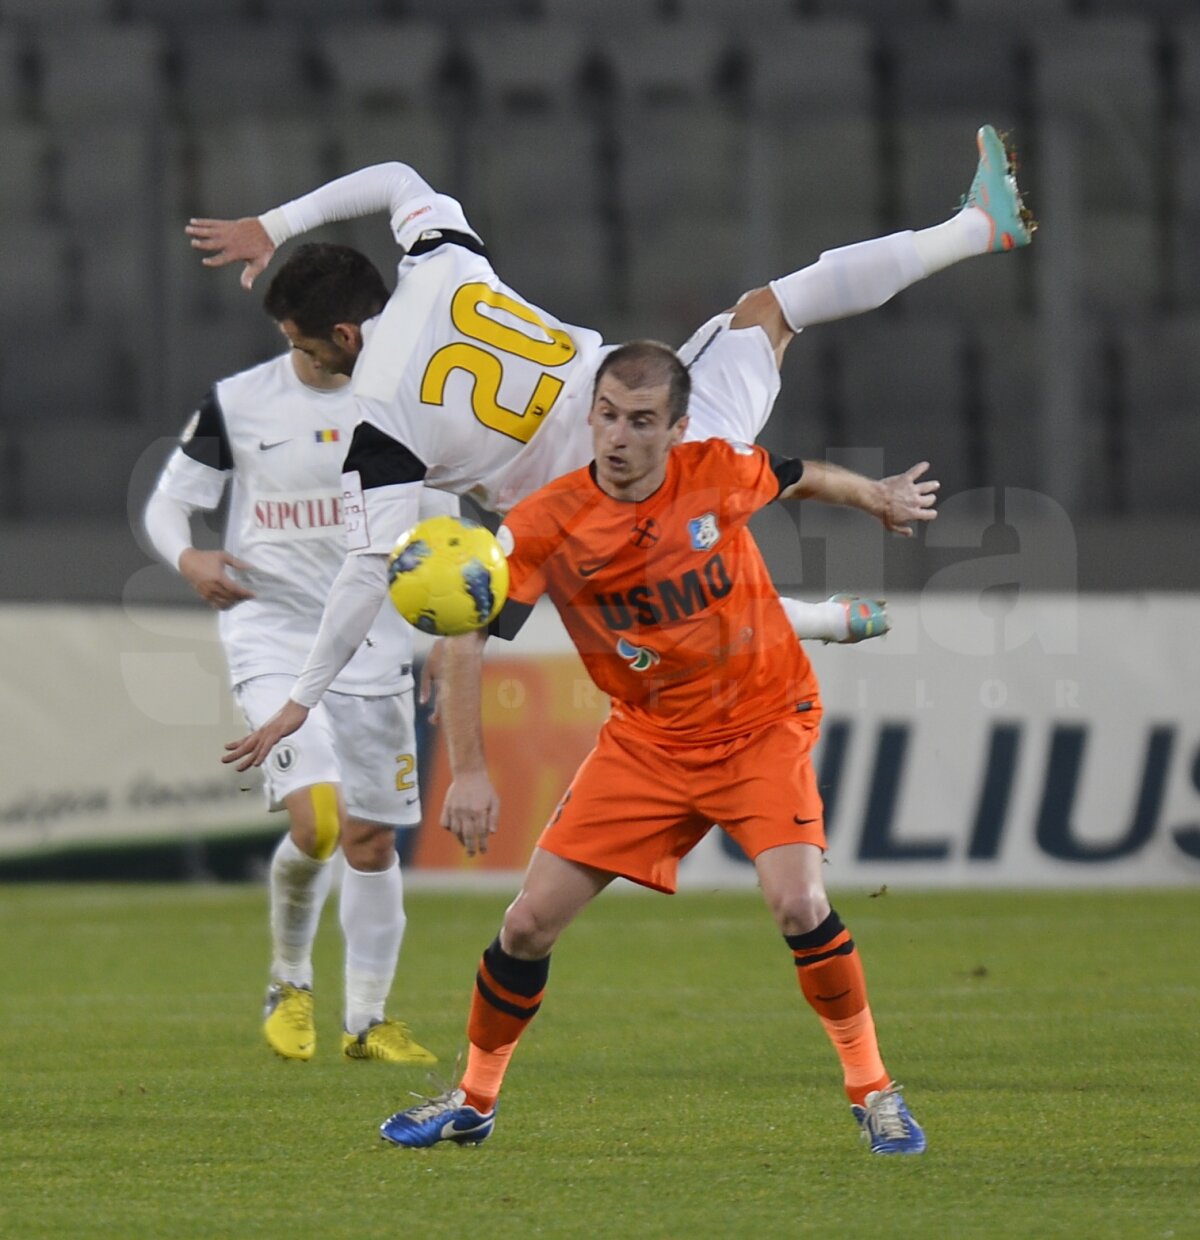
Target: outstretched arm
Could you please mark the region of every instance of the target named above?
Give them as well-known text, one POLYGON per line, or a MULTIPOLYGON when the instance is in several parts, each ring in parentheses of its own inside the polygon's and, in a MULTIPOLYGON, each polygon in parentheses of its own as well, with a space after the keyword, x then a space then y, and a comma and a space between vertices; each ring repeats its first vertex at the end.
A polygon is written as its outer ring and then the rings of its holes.
POLYGON ((910 538, 914 532, 910 522, 936 519, 935 505, 940 483, 933 480, 918 481, 929 468, 929 462, 920 462, 901 474, 875 480, 829 462, 804 460, 801 478, 783 490, 779 499, 814 499, 827 503, 858 508, 878 518, 888 531, 910 538))
POLYGON ((202 261, 206 266, 219 267, 239 261, 245 264, 240 281, 247 290, 269 262, 276 248, 289 239, 327 223, 384 212, 395 220, 408 204, 415 206, 436 196, 433 189, 410 166, 395 162, 367 167, 330 182, 297 199, 262 214, 233 220, 194 218, 185 227, 193 248, 208 253, 202 261))

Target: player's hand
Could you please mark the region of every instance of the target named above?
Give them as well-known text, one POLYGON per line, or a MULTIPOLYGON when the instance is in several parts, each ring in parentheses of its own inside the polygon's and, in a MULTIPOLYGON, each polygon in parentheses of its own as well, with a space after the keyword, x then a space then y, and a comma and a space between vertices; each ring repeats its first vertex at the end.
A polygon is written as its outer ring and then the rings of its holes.
POLYGON ((878 482, 882 492, 882 502, 877 515, 888 531, 910 538, 914 533, 910 523, 914 521, 933 521, 937 515, 935 508, 940 482, 933 480, 917 481, 929 468, 929 462, 919 462, 902 474, 883 478, 878 482))
POLYGON ((485 769, 456 776, 448 789, 441 815, 441 825, 452 833, 464 847, 468 856, 487 852, 490 835, 495 833, 499 815, 499 799, 485 769))
POLYGON ((225 745, 226 753, 221 760, 225 764, 236 764, 236 769, 242 773, 254 766, 261 766, 274 746, 283 738, 298 730, 308 717, 310 709, 288 699, 278 712, 258 729, 239 740, 229 742, 225 745))
POLYGON ((439 706, 438 693, 442 682, 445 641, 439 638, 433 645, 424 662, 418 690, 418 703, 423 706, 433 703, 433 708, 429 716, 429 723, 436 724, 439 720, 439 706))
POLYGON ((249 565, 224 551, 189 548, 181 554, 178 565, 180 573, 202 599, 212 607, 219 610, 226 610, 241 601, 256 597, 253 592, 226 575, 226 568, 241 570, 251 569, 249 565))
POLYGON ((220 267, 240 261, 245 263, 240 279, 243 289, 250 290, 256 278, 266 267, 275 251, 275 245, 257 217, 245 217, 236 220, 192 218, 184 228, 193 248, 208 252, 209 256, 202 259, 203 264, 210 267, 220 267))

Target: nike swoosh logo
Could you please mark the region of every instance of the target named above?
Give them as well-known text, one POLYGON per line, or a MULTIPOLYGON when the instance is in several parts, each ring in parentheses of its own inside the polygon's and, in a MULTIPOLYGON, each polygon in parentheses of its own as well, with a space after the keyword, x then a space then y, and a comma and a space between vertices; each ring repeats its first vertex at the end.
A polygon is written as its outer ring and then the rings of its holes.
POLYGON ((474 1130, 482 1126, 468 1121, 464 1126, 460 1127, 457 1120, 449 1120, 442 1126, 441 1135, 441 1139, 449 1139, 454 1137, 474 1130))
POLYGON ((589 577, 604 568, 611 562, 611 558, 602 562, 592 562, 585 564, 580 564, 577 569, 582 577, 589 577))
POLYGON ((817 818, 811 818, 803 819, 798 816, 794 815, 793 818, 794 823, 798 825, 808 825, 817 821, 817 818))
POLYGON ((831 996, 814 995, 814 999, 818 1001, 827 1002, 834 1002, 844 997, 850 993, 849 987, 841 993, 831 996))
POLYGON ((419 798, 415 797, 406 798, 404 804, 409 805, 415 804, 419 798))
POLYGON ((261 451, 268 451, 274 448, 290 442, 290 438, 285 440, 268 443, 260 440, 259 449, 261 451))

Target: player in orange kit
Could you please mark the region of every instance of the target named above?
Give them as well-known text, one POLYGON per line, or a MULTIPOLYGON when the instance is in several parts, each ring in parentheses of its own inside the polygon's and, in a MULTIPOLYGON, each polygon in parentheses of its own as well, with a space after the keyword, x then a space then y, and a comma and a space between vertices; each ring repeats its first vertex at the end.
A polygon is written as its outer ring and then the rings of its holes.
MULTIPOLYGON (((838 1053, 852 1110, 874 1153, 921 1153, 926 1140, 882 1062, 856 945, 826 897, 821 870, 825 842, 822 804, 810 758, 822 711, 815 674, 784 613, 746 522, 771 500, 812 498, 863 508, 895 533, 912 534, 910 522, 933 519, 937 482, 920 480, 927 464, 878 482, 821 462, 778 459, 759 447, 716 439, 684 443, 690 380, 676 353, 654 342, 634 342, 610 353, 598 368, 589 416, 595 461, 539 490, 512 509, 498 535, 510 559, 510 596, 496 630, 509 636, 541 594, 551 597, 594 682, 612 697, 612 713, 539 840, 520 891, 479 965, 468 1026, 469 1058, 460 1086, 385 1120, 380 1133, 394 1144, 420 1148, 445 1140, 472 1145, 491 1135, 502 1080, 517 1042, 541 1004, 554 943, 576 914, 617 876, 673 893, 678 862, 718 822, 754 862, 763 894, 794 956, 801 987, 838 1053)), ((471 853, 485 845, 498 809, 483 758, 479 705, 483 634, 447 685, 441 711, 455 776, 443 818, 471 853)))

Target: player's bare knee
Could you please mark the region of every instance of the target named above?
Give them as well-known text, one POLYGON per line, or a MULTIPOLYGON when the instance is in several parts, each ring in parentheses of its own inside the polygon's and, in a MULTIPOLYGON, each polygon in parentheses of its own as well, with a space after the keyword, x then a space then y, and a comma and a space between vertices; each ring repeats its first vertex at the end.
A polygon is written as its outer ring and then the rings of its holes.
POLYGON ((803 934, 815 929, 830 913, 830 903, 822 885, 810 884, 796 887, 776 895, 771 902, 771 910, 782 933, 786 935, 803 934))
POLYGON ((783 352, 795 335, 785 318, 777 298, 768 286, 747 291, 734 306, 730 327, 735 330, 753 327, 759 327, 764 331, 776 355, 776 360, 781 363, 783 352))
POLYGON ((353 868, 361 872, 380 872, 390 869, 396 858, 395 827, 350 818, 342 835, 342 848, 347 863, 353 868))
POLYGON ((519 896, 506 911, 501 932, 501 945, 507 953, 521 959, 540 959, 549 953, 557 936, 557 929, 537 913, 528 900, 519 896))
POLYGON ((290 833, 295 845, 308 856, 321 861, 328 860, 337 847, 343 826, 343 811, 338 786, 331 783, 321 783, 302 788, 283 798, 291 820, 290 833))

